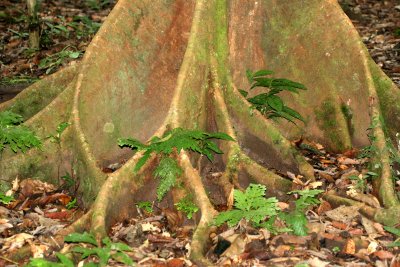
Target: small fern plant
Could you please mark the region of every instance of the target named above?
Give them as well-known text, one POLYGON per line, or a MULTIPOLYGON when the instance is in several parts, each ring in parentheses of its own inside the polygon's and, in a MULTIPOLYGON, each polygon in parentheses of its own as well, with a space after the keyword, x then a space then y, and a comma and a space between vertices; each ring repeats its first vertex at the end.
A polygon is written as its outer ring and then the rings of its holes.
POLYGON ((143 151, 143 155, 138 161, 133 171, 137 173, 150 157, 153 152, 162 156, 161 157, 159 164, 154 172, 154 176, 160 178, 160 183, 157 189, 157 197, 158 201, 161 201, 167 192, 176 184, 176 180, 183 172, 178 163, 175 159, 170 157, 174 151, 178 153, 182 150, 192 151, 206 156, 212 162, 215 153, 219 154, 223 153, 214 141, 215 139, 233 141, 234 139, 228 135, 220 132, 214 133, 209 133, 199 130, 189 130, 181 128, 175 128, 165 133, 161 138, 157 137, 153 137, 148 144, 144 144, 136 139, 130 138, 120 138, 117 144, 121 147, 128 147, 136 152, 143 151))
POLYGON ((307 223, 308 221, 306 216, 306 212, 310 207, 321 203, 316 197, 321 193, 325 191, 315 189, 311 190, 307 189, 308 190, 298 190, 289 192, 288 194, 296 194, 300 196, 295 202, 295 209, 289 213, 283 212, 279 213, 278 217, 284 221, 288 227, 292 230, 295 235, 304 236, 308 235, 307 223))
POLYGON ((299 83, 287 79, 270 77, 273 75, 273 71, 269 70, 261 70, 253 72, 247 69, 246 75, 250 84, 249 90, 247 91, 240 89, 239 92, 252 104, 252 108, 256 109, 269 119, 283 118, 295 124, 295 119, 304 122, 304 118, 296 111, 286 106, 281 98, 277 95, 284 90, 293 93, 299 93, 299 90, 306 90, 305 86, 299 83), (248 97, 250 90, 251 90, 257 87, 262 87, 268 89, 267 93, 262 93, 252 97, 248 97))
POLYGON ((215 218, 214 223, 215 225, 219 226, 226 222, 227 222, 228 226, 232 227, 236 225, 243 219, 245 219, 253 224, 258 225, 267 218, 270 217, 276 216, 280 210, 277 205, 278 201, 275 197, 265 198, 265 194, 266 188, 264 185, 256 184, 250 184, 248 188, 243 193, 239 190, 235 189, 234 192, 234 209, 228 211, 222 212, 215 218))
MULTIPOLYGON (((93 234, 85 232, 83 233, 72 233, 65 237, 64 241, 68 243, 84 243, 84 246, 79 245, 72 248, 72 252, 79 254, 81 254, 81 260, 89 261, 82 266, 102 267, 109 266, 109 261, 113 260, 126 266, 135 266, 134 261, 125 253, 133 250, 129 246, 123 243, 113 243, 109 237, 103 238, 101 245, 97 242, 93 234)), ((29 263, 25 266, 32 267, 43 267, 47 266, 62 267, 72 267, 77 266, 70 258, 65 255, 60 253, 56 253, 59 262, 54 262, 39 258, 31 259, 29 263)))
POLYGON ((12 151, 16 153, 19 151, 24 152, 33 147, 41 147, 41 142, 39 138, 27 127, 22 124, 23 120, 22 116, 9 111, 0 112, 0 152, 2 152, 6 146, 9 146, 12 151))

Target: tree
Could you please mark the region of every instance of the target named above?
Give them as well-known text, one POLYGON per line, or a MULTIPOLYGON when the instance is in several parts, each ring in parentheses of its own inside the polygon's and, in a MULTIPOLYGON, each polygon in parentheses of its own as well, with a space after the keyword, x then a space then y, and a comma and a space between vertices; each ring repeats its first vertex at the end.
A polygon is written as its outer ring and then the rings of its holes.
POLYGON ((99 237, 104 236, 112 223, 134 215, 134 202, 153 194, 156 182, 152 180, 152 171, 158 159, 155 154, 137 174, 131 172, 141 155, 117 147, 117 138, 132 136, 143 141, 177 127, 202 129, 227 133, 237 141, 219 143, 224 153, 214 161, 214 169, 223 173, 220 178, 205 183, 204 172, 207 163, 185 151, 176 156, 183 170, 182 180, 186 188, 173 190, 172 197, 179 198, 186 192, 192 192, 201 211, 201 218, 194 234, 192 245, 192 257, 199 262, 205 261, 203 253, 211 220, 217 213, 210 200, 219 187, 227 196, 233 185, 239 186, 246 179, 267 185, 270 194, 279 195, 290 190, 292 182, 272 172, 272 168, 302 174, 305 180, 314 178, 313 169, 292 145, 290 140, 300 136, 320 142, 333 151, 342 151, 371 144, 375 147, 373 159, 380 177, 375 181, 375 189, 384 208, 376 209, 333 194, 326 194, 325 198, 333 204, 358 204, 362 212, 375 220, 388 224, 398 223, 400 211, 392 177, 391 163, 398 152, 392 146, 397 143, 396 134, 400 127, 400 95, 398 89, 370 58, 356 31, 336 1, 325 0, 263 1, 136 1, 120 0, 87 50, 83 60, 79 65, 72 66, 36 83, 12 100, 0 106, 0 110, 9 110, 23 115, 27 120, 26 124, 33 128, 43 137, 52 134, 60 123, 69 121, 71 125, 62 136, 61 147, 48 141, 41 150, 34 149, 25 154, 3 153, 0 178, 8 181, 16 177, 39 177, 46 180, 57 176, 58 172, 72 171, 79 181, 84 202, 91 210, 72 226, 69 230, 91 230, 99 237), (256 111, 250 114, 250 106, 238 90, 246 86, 246 69, 256 70, 265 68, 272 69, 276 74, 305 84, 308 89, 297 96, 287 95, 284 100, 306 118, 306 124, 278 123, 268 120, 256 111), (102 172, 102 167, 125 158, 130 158, 122 167, 112 174, 102 172))

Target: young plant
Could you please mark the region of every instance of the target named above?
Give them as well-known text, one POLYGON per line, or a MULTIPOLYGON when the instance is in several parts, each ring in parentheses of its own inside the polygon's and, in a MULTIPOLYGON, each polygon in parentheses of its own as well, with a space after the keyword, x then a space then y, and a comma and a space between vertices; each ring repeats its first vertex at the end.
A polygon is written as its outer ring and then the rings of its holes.
POLYGON ((56 129, 56 133, 54 136, 53 134, 48 136, 47 138, 49 138, 51 142, 56 143, 60 145, 61 143, 61 136, 62 134, 70 124, 69 122, 63 122, 59 124, 56 129))
POLYGON ((4 193, 0 192, 0 204, 8 205, 10 203, 14 200, 14 197, 5 195, 4 193))
MULTIPOLYGON (((98 267, 108 266, 110 259, 112 259, 127 266, 132 266, 135 262, 124 252, 133 250, 129 246, 123 243, 114 243, 107 237, 102 240, 102 247, 97 242, 94 236, 86 232, 82 234, 78 233, 73 233, 65 237, 64 241, 70 243, 85 243, 85 246, 77 246, 72 248, 72 252, 80 254, 82 260, 86 259, 90 257, 94 260, 83 266, 100 266, 98 267)), ((52 262, 42 259, 31 259, 27 266, 32 267, 54 266, 67 267, 71 267, 76 266, 73 261, 62 254, 58 253, 56 255, 60 261, 60 263, 52 262)))
POLYGON ((77 59, 83 53, 75 49, 69 46, 68 46, 64 48, 64 49, 57 53, 48 56, 40 61, 39 65, 38 65, 40 69, 46 69, 46 74, 50 74, 53 70, 63 64, 63 62, 69 58, 70 59, 77 59))
POLYGON ((198 130, 188 130, 181 128, 176 128, 165 133, 161 138, 157 137, 153 137, 148 144, 144 144, 135 139, 129 138, 120 138, 117 144, 121 147, 128 147, 136 152, 143 151, 143 155, 138 161, 133 171, 137 173, 150 157, 152 153, 155 153, 161 155, 160 163, 153 174, 161 179, 160 184, 157 190, 157 197, 160 202, 164 196, 175 184, 177 178, 183 173, 178 163, 175 159, 169 157, 174 151, 178 153, 182 150, 189 150, 206 156, 211 162, 213 159, 213 153, 219 154, 223 153, 212 139, 216 139, 233 141, 235 139, 224 133, 209 133, 198 130))
POLYGON ((290 194, 297 194, 300 196, 295 202, 295 209, 288 213, 282 212, 277 216, 283 220, 290 229, 292 229, 295 235, 303 236, 307 235, 308 228, 306 227, 307 223, 307 219, 305 213, 310 206, 316 205, 321 202, 315 197, 319 194, 323 192, 323 190, 314 190, 298 190, 287 193, 290 194))
POLYGON ((185 213, 188 219, 192 219, 194 213, 196 213, 199 209, 192 201, 190 196, 187 196, 183 198, 177 203, 174 205, 176 206, 178 211, 181 211, 185 213))
POLYGON ((277 95, 284 90, 293 93, 299 93, 299 90, 306 90, 305 86, 299 83, 287 79, 270 77, 273 73, 273 71, 267 70, 261 70, 254 72, 247 70, 246 73, 250 86, 249 91, 241 90, 238 91, 252 104, 252 108, 256 109, 269 119, 283 118, 295 124, 296 119, 304 122, 303 117, 296 111, 286 106, 281 98, 277 95), (257 87, 262 87, 268 90, 266 93, 262 93, 252 97, 248 97, 250 91, 257 87))
POLYGON ((148 201, 141 201, 137 203, 136 202, 137 207, 149 213, 153 213, 153 206, 152 202, 148 201))
POLYGON ((66 208, 69 210, 74 209, 78 207, 77 204, 77 199, 75 198, 72 200, 68 203, 67 202, 66 208))
POLYGON ((19 150, 24 153, 30 148, 35 147, 41 147, 41 142, 39 138, 29 129, 25 126, 20 124, 24 121, 23 120, 22 116, 9 111, 0 112, 0 153, 7 145, 15 153, 19 151, 19 150))
POLYGON ((388 247, 400 247, 400 229, 393 227, 388 226, 384 226, 384 229, 389 232, 395 235, 396 236, 396 240, 388 245, 388 247))
POLYGON ((235 209, 228 211, 222 212, 216 217, 214 221, 215 225, 219 226, 226 222, 227 222, 228 226, 232 227, 236 225, 243 219, 253 223, 253 224, 258 225, 268 217, 272 217, 277 215, 280 209, 277 207, 278 200, 274 197, 266 199, 265 196, 266 187, 264 185, 256 184, 250 184, 246 191, 242 192, 239 190, 234 189, 234 205, 235 209))

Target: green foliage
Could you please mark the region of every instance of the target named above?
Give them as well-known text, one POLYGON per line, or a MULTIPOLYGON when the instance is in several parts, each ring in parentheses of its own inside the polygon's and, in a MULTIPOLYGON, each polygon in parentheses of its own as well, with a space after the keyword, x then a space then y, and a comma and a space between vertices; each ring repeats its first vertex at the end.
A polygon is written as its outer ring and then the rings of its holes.
POLYGON ((384 229, 389 232, 395 235, 397 238, 396 240, 388 245, 388 247, 400 247, 400 229, 393 227, 388 226, 384 226, 384 229))
POLYGON ((148 201, 141 201, 137 203, 136 202, 137 207, 144 210, 149 213, 153 213, 153 209, 152 206, 153 206, 152 202, 148 201))
POLYGON ((59 52, 48 56, 40 61, 39 65, 38 65, 40 69, 46 69, 46 74, 49 74, 59 66, 63 64, 63 62, 67 59, 75 59, 79 58, 82 53, 82 52, 78 51, 70 46, 68 46, 59 52))
POLYGON ((206 156, 210 161, 213 160, 213 152, 219 154, 223 153, 211 139, 217 139, 233 141, 234 139, 227 134, 218 132, 216 133, 209 133, 198 130, 188 130, 181 128, 176 128, 165 133, 161 138, 157 137, 153 137, 148 145, 144 144, 137 140, 132 138, 122 138, 118 139, 118 145, 121 147, 129 147, 135 151, 144 151, 143 157, 138 162, 135 167, 135 172, 137 172, 147 161, 153 152, 164 155, 170 155, 175 149, 178 153, 182 150, 190 150, 206 156))
POLYGON ((161 201, 167 192, 174 186, 175 186, 177 178, 182 174, 182 170, 179 166, 177 161, 174 159, 167 157, 163 157, 154 172, 154 176, 160 178, 160 182, 158 187, 157 190, 157 197, 158 201, 161 201))
POLYGON ((0 85, 11 85, 28 83, 32 83, 38 80, 38 78, 35 78, 23 75, 19 75, 19 76, 8 77, 4 77, 0 79, 0 85))
POLYGON ((65 175, 61 176, 61 179, 64 181, 63 185, 67 188, 73 188, 75 186, 75 182, 73 178, 70 174, 71 173, 66 173, 65 175))
MULTIPOLYGON (((129 266, 133 266, 134 264, 133 260, 124 252, 131 251, 131 248, 127 245, 123 243, 114 243, 107 237, 102 240, 102 247, 100 247, 93 235, 86 232, 82 234, 78 233, 73 233, 65 237, 65 242, 74 243, 85 243, 93 246, 77 246, 72 248, 72 252, 76 253, 81 254, 81 259, 85 259, 89 257, 95 257, 99 263, 91 262, 83 266, 97 266, 102 267, 107 265, 110 259, 115 260, 125 265, 129 266)), ((27 266, 32 267, 51 267, 55 266, 66 267, 72 267, 76 265, 73 262, 63 254, 57 253, 57 256, 60 262, 61 263, 51 262, 44 259, 32 259, 27 266)))
POLYGON ((291 93, 299 93, 299 90, 306 90, 305 86, 299 83, 287 79, 268 77, 274 73, 269 70, 260 70, 253 73, 248 69, 246 73, 250 86, 249 91, 239 90, 242 95, 252 104, 252 108, 259 110, 263 115, 270 119, 283 118, 295 124, 296 119, 304 122, 303 117, 296 111, 286 106, 281 98, 277 94, 283 91, 287 91, 291 93), (262 93, 253 97, 247 98, 251 90, 257 87, 263 87, 268 89, 268 93, 262 93))
POLYGON ((110 1, 108 0, 86 0, 86 6, 94 10, 100 10, 104 8, 105 7, 110 4, 110 1))
POLYGON ((69 210, 76 208, 77 208, 77 199, 75 198, 72 200, 68 203, 67 202, 66 208, 69 210))
POLYGON ((307 209, 311 206, 319 204, 321 202, 315 197, 321 193, 325 191, 319 190, 313 189, 315 190, 298 190, 287 193, 290 194, 297 194, 300 196, 295 202, 295 210, 288 213, 281 212, 279 215, 280 218, 285 221, 286 225, 292 230, 295 235, 303 236, 307 235, 308 230, 306 226, 307 224, 307 219, 305 213, 307 209))
POLYGON ((14 200, 14 197, 5 195, 4 193, 0 192, 0 203, 6 205, 7 205, 14 200))
POLYGON ((0 112, 0 152, 8 145, 12 151, 16 153, 19 150, 25 153, 29 148, 36 147, 41 147, 41 142, 37 136, 30 130, 25 126, 20 124, 23 122, 22 116, 9 111, 0 112))
POLYGON ((48 136, 47 138, 50 138, 50 141, 56 143, 60 144, 61 140, 61 136, 62 134, 70 124, 69 122, 63 122, 59 124, 56 129, 56 133, 54 136, 53 134, 48 136))
POLYGON ((183 198, 177 203, 174 205, 176 206, 178 211, 181 211, 185 213, 188 219, 192 219, 194 213, 196 213, 199 209, 192 201, 190 196, 187 196, 183 198))
POLYGON ((89 17, 85 16, 74 16, 73 21, 68 23, 67 25, 75 30, 75 34, 78 40, 83 39, 81 38, 91 37, 98 31, 101 25, 101 23, 96 22, 92 21, 89 17))
POLYGON ((272 217, 278 214, 279 209, 277 206, 278 201, 275 197, 266 199, 265 196, 266 187, 264 185, 254 184, 250 184, 246 191, 242 192, 239 190, 234 190, 234 202, 235 209, 229 211, 221 212, 215 219, 214 223, 218 226, 226 222, 228 223, 228 226, 232 227, 236 225, 240 220, 245 219, 256 224, 259 224, 268 217, 272 217))

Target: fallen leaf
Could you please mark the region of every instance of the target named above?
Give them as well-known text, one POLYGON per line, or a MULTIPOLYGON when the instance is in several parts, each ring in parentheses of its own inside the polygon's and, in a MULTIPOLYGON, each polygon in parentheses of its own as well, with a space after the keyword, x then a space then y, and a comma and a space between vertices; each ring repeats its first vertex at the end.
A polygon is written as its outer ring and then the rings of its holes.
POLYGON ((373 253, 376 252, 378 245, 379 244, 375 241, 373 241, 368 245, 367 252, 368 255, 373 253))
POLYGON ((358 213, 359 207, 353 206, 339 206, 338 208, 328 211, 325 214, 332 220, 340 221, 341 222, 349 224, 347 223, 349 223, 358 216, 359 216, 359 211, 358 213))
POLYGON ((317 210, 317 214, 320 215, 324 214, 327 211, 331 210, 332 208, 329 202, 325 201, 322 201, 317 210))
POLYGON ((332 226, 338 229, 345 230, 348 228, 348 225, 342 222, 336 221, 332 221, 331 224, 332 222, 332 226))
POLYGON ((356 251, 356 247, 355 243, 353 239, 349 238, 346 242, 345 245, 342 250, 343 253, 351 255, 354 255, 356 251))
POLYGON ((392 259, 394 256, 391 252, 383 250, 379 250, 381 251, 377 251, 372 254, 377 257, 381 260, 383 260, 392 259))

